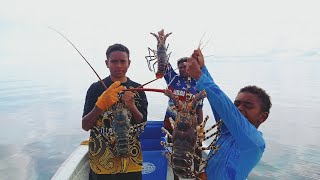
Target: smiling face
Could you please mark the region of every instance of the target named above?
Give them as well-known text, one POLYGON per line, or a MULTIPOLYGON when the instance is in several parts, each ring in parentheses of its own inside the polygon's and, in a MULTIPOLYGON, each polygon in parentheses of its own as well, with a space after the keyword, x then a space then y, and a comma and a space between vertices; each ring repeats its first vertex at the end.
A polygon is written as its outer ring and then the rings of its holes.
POLYGON ((238 109, 249 121, 252 124, 257 128, 258 128, 260 124, 264 122, 267 118, 269 113, 262 110, 262 102, 260 98, 256 95, 249 92, 239 92, 234 102, 234 104, 238 109))
POLYGON ((130 65, 131 61, 130 61, 127 53, 123 51, 114 51, 112 52, 111 52, 106 62, 107 67, 109 68, 110 74, 112 81, 115 81, 126 82, 126 73, 130 65))

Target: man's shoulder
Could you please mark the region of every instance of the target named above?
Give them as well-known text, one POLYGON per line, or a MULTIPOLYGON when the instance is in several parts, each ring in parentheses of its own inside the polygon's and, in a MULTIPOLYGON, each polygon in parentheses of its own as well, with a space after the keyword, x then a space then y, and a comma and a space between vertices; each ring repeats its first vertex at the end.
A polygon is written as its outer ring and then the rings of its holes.
MULTIPOLYGON (((101 81, 95 81, 97 82, 93 82, 90 86, 88 90, 89 91, 93 91, 98 90, 102 89, 100 90, 105 90, 103 85, 101 81)), ((108 77, 102 80, 104 84, 108 87, 110 84, 110 80, 108 77)))
POLYGON ((97 89, 102 87, 102 83, 99 81, 95 81, 97 82, 93 82, 90 86, 89 89, 97 89))
POLYGON ((100 87, 102 85, 100 81, 95 81, 97 82, 93 82, 90 87, 100 87))

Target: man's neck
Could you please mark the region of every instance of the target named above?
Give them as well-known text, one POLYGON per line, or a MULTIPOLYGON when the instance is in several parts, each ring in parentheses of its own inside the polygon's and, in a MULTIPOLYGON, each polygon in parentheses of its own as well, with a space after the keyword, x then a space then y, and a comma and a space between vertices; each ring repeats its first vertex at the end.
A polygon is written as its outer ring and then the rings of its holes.
POLYGON ((127 77, 126 76, 119 78, 111 76, 110 77, 113 82, 117 81, 121 81, 119 82, 123 83, 127 82, 127 77))

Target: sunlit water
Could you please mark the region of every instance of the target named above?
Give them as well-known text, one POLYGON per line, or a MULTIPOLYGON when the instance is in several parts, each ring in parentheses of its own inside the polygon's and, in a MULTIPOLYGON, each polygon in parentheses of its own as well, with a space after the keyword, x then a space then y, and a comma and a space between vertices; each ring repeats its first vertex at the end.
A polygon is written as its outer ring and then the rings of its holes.
MULTIPOLYGON (((81 142, 88 138, 89 134, 81 129, 81 118, 86 91, 91 82, 98 80, 86 65, 63 66, 52 64, 22 62, 24 63, 2 63, 0 74, 0 115, 1 119, 0 146, 0 179, 50 179, 62 163, 81 142)), ((297 58, 288 60, 281 58, 254 58, 211 58, 207 60, 207 65, 215 80, 232 100, 240 88, 246 85, 253 84, 263 87, 271 96, 273 105, 269 118, 259 129, 263 132, 266 143, 266 150, 261 161, 251 173, 248 179, 320 179, 320 87, 320 60, 297 58)), ((155 120, 162 120, 166 106, 167 98, 161 94, 157 93, 147 92, 149 103, 149 118, 155 120)), ((129 74, 132 79, 142 83, 154 78, 153 74, 144 66, 137 70, 137 65, 132 65, 129 74)), ((209 115, 212 121, 212 115, 208 102, 204 103, 204 114, 209 115)), ((161 82, 155 82, 147 87, 165 88, 165 84, 161 82)), ((80 62, 71 62, 75 64, 83 64, 80 62)), ((104 76, 109 73, 106 68, 104 76)))

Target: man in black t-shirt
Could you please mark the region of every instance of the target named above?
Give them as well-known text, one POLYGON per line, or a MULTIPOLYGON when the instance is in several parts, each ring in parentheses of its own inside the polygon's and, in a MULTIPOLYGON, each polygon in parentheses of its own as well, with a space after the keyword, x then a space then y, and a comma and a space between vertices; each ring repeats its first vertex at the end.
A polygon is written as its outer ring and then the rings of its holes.
POLYGON ((94 83, 88 88, 84 107, 82 123, 82 128, 87 131, 90 130, 89 149, 90 174, 88 178, 93 180, 104 179, 123 179, 142 180, 142 149, 138 138, 134 138, 134 139, 128 150, 128 154, 124 156, 119 156, 116 142, 113 137, 108 137, 109 128, 112 128, 113 123, 116 113, 124 114, 130 121, 126 124, 129 126, 147 121, 147 109, 148 103, 146 95, 144 91, 136 92, 125 91, 119 101, 118 94, 124 89, 134 88, 141 85, 126 77, 126 73, 130 65, 129 52, 128 48, 121 44, 114 44, 107 49, 106 55, 107 57, 106 63, 111 75, 102 80, 108 88, 107 91, 99 81, 94 83))

